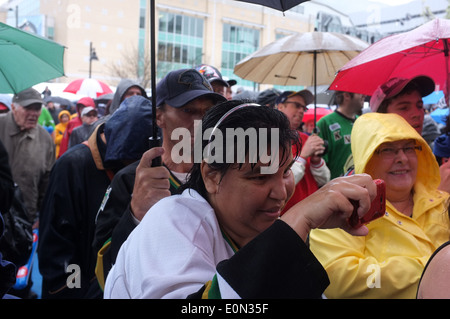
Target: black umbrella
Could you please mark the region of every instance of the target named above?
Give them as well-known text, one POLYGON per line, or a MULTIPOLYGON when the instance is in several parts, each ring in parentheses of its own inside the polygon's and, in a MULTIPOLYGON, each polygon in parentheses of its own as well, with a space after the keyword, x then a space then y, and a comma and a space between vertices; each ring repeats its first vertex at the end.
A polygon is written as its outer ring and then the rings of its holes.
POLYGON ((238 1, 250 3, 258 4, 278 10, 283 12, 288 10, 295 6, 307 1, 309 0, 236 0, 238 1))
POLYGON ((73 106, 73 103, 69 100, 65 98, 57 96, 48 96, 44 98, 44 103, 53 102, 53 103, 57 103, 61 105, 65 105, 69 107, 73 106))
MULTIPOLYGON (((155 36, 156 38, 155 29, 156 22, 155 19, 155 0, 149 0, 150 6, 150 23, 151 21, 150 29, 150 46, 151 68, 151 86, 152 114, 152 124, 153 130, 152 135, 149 140, 150 148, 156 147, 161 145, 161 140, 158 134, 158 128, 156 122, 156 45, 155 36)), ((152 166, 161 166, 161 157, 157 157, 152 162, 152 166)))
MULTIPOLYGON (((150 148, 161 145, 160 137, 158 135, 158 128, 156 124, 156 54, 155 27, 156 23, 155 18, 155 0, 149 0, 150 16, 150 44, 151 66, 151 73, 152 111, 153 131, 152 135, 150 139, 150 148)), ((283 12, 308 0, 236 0, 251 3, 260 4, 283 12)), ((161 165, 161 157, 153 160, 152 166, 157 166, 161 165)))

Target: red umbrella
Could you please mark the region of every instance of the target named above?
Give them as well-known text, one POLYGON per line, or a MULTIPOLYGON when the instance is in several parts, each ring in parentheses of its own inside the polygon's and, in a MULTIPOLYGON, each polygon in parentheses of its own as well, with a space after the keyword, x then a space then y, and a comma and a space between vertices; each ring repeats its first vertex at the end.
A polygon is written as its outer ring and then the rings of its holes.
MULTIPOLYGON (((324 116, 331 113, 332 111, 332 110, 327 108, 317 107, 316 110, 316 121, 317 121, 324 116)), ((303 122, 314 121, 314 108, 310 108, 304 113, 303 118, 303 122)))
POLYGON ((105 83, 95 79, 89 78, 85 79, 78 79, 71 82, 68 85, 62 92, 67 92, 75 94, 82 96, 87 96, 92 98, 96 98, 104 94, 113 93, 110 87, 105 83))
POLYGON ((449 90, 449 54, 450 20, 440 19, 435 19, 411 31, 386 37, 373 44, 343 66, 330 86, 329 90, 335 90, 359 93, 371 96, 379 85, 394 77, 400 77, 411 78, 418 75, 427 75, 435 81, 437 90, 443 90, 447 98, 449 90))

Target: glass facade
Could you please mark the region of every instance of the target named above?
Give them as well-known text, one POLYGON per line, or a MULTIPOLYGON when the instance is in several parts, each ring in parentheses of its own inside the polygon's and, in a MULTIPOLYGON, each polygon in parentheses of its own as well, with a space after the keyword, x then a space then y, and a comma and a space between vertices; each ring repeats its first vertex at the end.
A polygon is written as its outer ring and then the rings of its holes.
POLYGON ((202 63, 203 51, 204 21, 202 18, 197 18, 189 16, 165 12, 160 12, 159 17, 158 48, 157 52, 158 58, 157 78, 161 78, 171 70, 183 68, 191 68, 202 63))
POLYGON ((224 77, 228 77, 230 79, 236 79, 238 83, 237 86, 252 90, 257 90, 257 86, 254 82, 242 79, 233 73, 235 65, 244 58, 258 49, 260 45, 260 30, 246 27, 229 24, 223 24, 222 58, 221 72, 224 77))
POLYGON ((144 74, 145 70, 144 71, 145 65, 144 61, 145 57, 145 46, 146 40, 145 42, 146 32, 146 21, 145 17, 146 17, 147 2, 146 0, 142 0, 140 1, 139 22, 139 29, 138 52, 138 62, 139 68, 138 72, 140 77, 144 74))

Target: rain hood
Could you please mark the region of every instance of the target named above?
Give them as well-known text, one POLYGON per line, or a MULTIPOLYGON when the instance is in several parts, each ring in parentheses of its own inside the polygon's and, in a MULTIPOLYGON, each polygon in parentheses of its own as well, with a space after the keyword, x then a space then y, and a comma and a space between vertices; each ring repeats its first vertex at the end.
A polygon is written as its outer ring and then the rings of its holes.
POLYGON ((132 160, 136 160, 140 159, 143 153, 148 150, 149 146, 148 140, 152 133, 152 112, 151 101, 145 97, 136 95, 128 98, 123 101, 120 106, 112 115, 105 124, 104 132, 107 143, 107 148, 105 156, 105 166, 110 166, 114 161, 132 160))
POLYGON ((113 114, 120 106, 123 97, 127 90, 132 87, 135 86, 140 88, 142 95, 142 96, 147 97, 147 95, 145 91, 140 84, 134 81, 127 79, 122 79, 118 85, 116 89, 116 91, 113 97, 109 110, 110 114, 113 114))
POLYGON ((404 139, 415 139, 417 144, 422 147, 422 151, 418 153, 418 169, 416 183, 420 183, 428 189, 436 189, 440 183, 440 178, 439 167, 430 147, 427 143, 407 121, 399 115, 391 113, 386 114, 378 113, 368 113, 359 117, 354 123, 351 136, 351 145, 355 169, 356 174, 365 172, 365 168, 376 149, 383 143, 396 141, 404 139))

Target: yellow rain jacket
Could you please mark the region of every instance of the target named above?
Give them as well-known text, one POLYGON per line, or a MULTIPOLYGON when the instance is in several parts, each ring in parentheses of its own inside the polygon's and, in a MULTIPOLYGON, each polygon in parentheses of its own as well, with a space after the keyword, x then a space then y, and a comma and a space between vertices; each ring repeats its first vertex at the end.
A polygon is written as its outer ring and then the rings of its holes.
POLYGON ((424 139, 401 117, 395 114, 368 113, 358 118, 355 122, 351 133, 352 147, 356 174, 363 173, 368 162, 376 149, 383 143, 406 139, 415 139, 422 149, 418 154, 418 170, 416 182, 414 186, 414 207, 412 217, 407 216, 398 211, 387 201, 387 211, 385 216, 368 224, 369 234, 364 237, 353 236, 340 229, 322 230, 312 230, 310 237, 311 250, 326 269, 331 282, 324 294, 329 298, 415 298, 418 284, 425 265, 434 250, 449 239, 448 194, 437 190, 440 180, 439 167, 430 148, 424 139))

